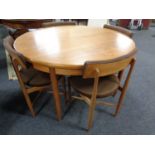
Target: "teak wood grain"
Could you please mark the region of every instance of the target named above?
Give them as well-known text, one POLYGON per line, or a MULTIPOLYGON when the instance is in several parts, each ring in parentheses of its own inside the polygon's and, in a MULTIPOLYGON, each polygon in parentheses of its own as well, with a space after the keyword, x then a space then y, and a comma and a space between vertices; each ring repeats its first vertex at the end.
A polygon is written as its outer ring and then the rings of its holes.
POLYGON ((127 58, 131 58, 135 56, 136 48, 135 42, 129 37, 119 32, 114 31, 109 29, 96 28, 84 26, 62 26, 56 27, 40 29, 32 32, 28 32, 22 35, 15 40, 14 44, 14 48, 20 53, 29 61, 31 62, 36 69, 46 72, 49 72, 51 76, 51 79, 54 83, 53 90, 56 104, 57 116, 60 121, 61 117, 61 107, 58 88, 56 78, 55 79, 56 74, 65 75, 82 75, 85 62, 88 61, 104 61, 108 63, 116 61, 124 64, 123 60, 127 58), (50 68, 54 68, 54 72, 50 69, 50 68))
POLYGON ((73 75, 77 75, 81 74, 81 70, 83 66, 86 61, 98 61, 102 60, 109 61, 116 59, 116 60, 120 59, 120 60, 135 54, 136 48, 134 41, 130 38, 118 32, 113 31, 108 29, 96 28, 89 27, 83 26, 64 26, 66 27, 61 27, 47 28, 38 30, 31 32, 26 33, 23 35, 17 38, 14 44, 14 48, 24 56, 31 62, 33 63, 35 68, 47 72, 49 71, 48 67, 55 67, 57 74, 73 75))

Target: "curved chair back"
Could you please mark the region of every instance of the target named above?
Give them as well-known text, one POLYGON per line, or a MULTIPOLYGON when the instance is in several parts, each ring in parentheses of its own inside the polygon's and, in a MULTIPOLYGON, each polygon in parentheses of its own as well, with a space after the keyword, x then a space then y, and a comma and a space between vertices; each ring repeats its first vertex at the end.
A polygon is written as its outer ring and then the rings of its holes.
POLYGON ((124 70, 134 59, 133 55, 132 57, 127 58, 119 61, 100 61, 92 62, 94 61, 90 62, 92 61, 89 62, 89 61, 85 63, 83 73, 83 78, 95 78, 96 76, 99 77, 111 75, 119 72, 120 71, 124 70))
POLYGON ((47 22, 42 24, 42 28, 52 27, 59 26, 72 26, 76 25, 76 22, 72 21, 70 22, 47 22))
POLYGON ((13 48, 14 39, 10 36, 9 36, 5 38, 3 42, 3 44, 5 48, 9 54, 10 57, 14 67, 16 66, 20 66, 25 69, 26 67, 27 69, 26 63, 25 59, 24 61, 25 58, 13 48))
POLYGON ((105 28, 110 29, 116 31, 117 31, 126 35, 131 38, 133 37, 133 35, 132 31, 129 30, 125 28, 118 26, 109 25, 105 24, 104 27, 105 28))

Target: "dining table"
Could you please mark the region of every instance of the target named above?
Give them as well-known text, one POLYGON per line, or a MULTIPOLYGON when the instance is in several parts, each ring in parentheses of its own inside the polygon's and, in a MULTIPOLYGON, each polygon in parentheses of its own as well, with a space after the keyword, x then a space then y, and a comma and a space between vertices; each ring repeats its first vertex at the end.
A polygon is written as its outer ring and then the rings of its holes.
POLYGON ((104 28, 93 27, 85 26, 56 26, 58 27, 43 28, 30 32, 28 32, 20 36, 15 40, 14 45, 15 50, 24 56, 28 61, 32 63, 34 68, 38 70, 43 72, 50 73, 51 77, 53 93, 55 101, 56 107, 56 115, 59 121, 62 117, 61 101, 59 93, 58 82, 56 77, 57 75, 68 76, 82 76, 83 72, 84 65, 86 61, 106 61, 110 63, 112 59, 113 60, 117 61, 125 59, 129 57, 135 57, 136 45, 133 39, 119 32, 112 30, 104 28), (54 68, 54 72, 52 71, 51 68, 54 68))

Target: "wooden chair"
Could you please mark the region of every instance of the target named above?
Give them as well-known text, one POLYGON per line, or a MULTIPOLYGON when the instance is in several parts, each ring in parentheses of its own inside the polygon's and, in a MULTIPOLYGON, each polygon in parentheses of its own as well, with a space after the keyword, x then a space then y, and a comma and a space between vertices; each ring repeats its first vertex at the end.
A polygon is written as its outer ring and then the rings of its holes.
POLYGON ((49 74, 35 70, 29 63, 28 64, 24 57, 13 48, 13 44, 14 40, 11 36, 9 36, 5 38, 3 43, 5 48, 8 52, 10 56, 13 66, 17 75, 18 80, 23 93, 27 104, 30 111, 33 117, 37 114, 35 112, 33 106, 33 105, 37 98, 34 99, 33 104, 32 102, 29 95, 32 93, 36 92, 40 92, 40 94, 43 90, 47 90, 52 88, 51 86, 51 82, 49 74))
POLYGON ((113 30, 124 34, 131 38, 133 37, 133 35, 132 31, 129 30, 125 28, 119 26, 109 25, 105 24, 104 27, 105 28, 113 30))
POLYGON ((79 93, 80 96, 72 96, 72 98, 79 99, 84 101, 88 104, 89 108, 88 117, 88 128, 89 130, 92 126, 93 122, 93 117, 96 104, 97 105, 104 105, 116 107, 114 115, 116 116, 120 110, 122 103, 126 93, 130 78, 132 72, 134 67, 135 61, 136 60, 132 57, 119 61, 115 62, 114 61, 108 62, 103 61, 91 62, 86 62, 84 66, 83 73, 83 78, 82 76, 76 77, 70 77, 69 80, 69 92, 71 92, 70 88, 72 87, 75 91, 79 93), (97 98, 102 98, 110 96, 112 96, 118 89, 121 93, 118 103, 116 104, 104 102, 97 102, 97 98), (128 68, 126 67, 130 66, 126 79, 123 85, 124 86, 121 86, 119 78, 115 75, 115 73, 120 72, 126 68, 128 68))
MULTIPOLYGON (((105 24, 104 27, 105 28, 113 30, 121 33, 131 38, 133 37, 133 32, 125 28, 119 26, 109 25, 105 24)), ((124 71, 122 70, 121 72, 117 73, 119 80, 121 81, 124 71)), ((113 96, 115 96, 117 94, 117 90, 116 93, 115 92, 113 96)))
POLYGON ((76 25, 76 22, 72 21, 64 21, 62 22, 48 22, 42 23, 41 29, 42 28, 52 27, 59 26, 72 26, 76 25))

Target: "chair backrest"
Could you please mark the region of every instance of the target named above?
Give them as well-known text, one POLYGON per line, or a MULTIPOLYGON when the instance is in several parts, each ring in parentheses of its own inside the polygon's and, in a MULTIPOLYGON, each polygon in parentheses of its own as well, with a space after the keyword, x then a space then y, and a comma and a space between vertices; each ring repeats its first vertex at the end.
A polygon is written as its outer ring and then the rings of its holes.
POLYGON ((42 28, 50 27, 61 26, 72 26, 76 25, 76 22, 72 21, 68 21, 70 22, 47 22, 42 24, 42 28))
POLYGON ((134 58, 133 56, 122 60, 116 61, 94 61, 96 62, 91 61, 87 61, 84 66, 83 74, 83 78, 92 78, 105 76, 114 74, 120 71, 125 69, 132 61, 134 58))
POLYGON ((125 28, 118 26, 109 25, 105 24, 104 27, 105 28, 110 29, 116 31, 117 31, 126 35, 131 38, 133 37, 133 35, 132 31, 129 30, 125 28))
POLYGON ((10 36, 6 37, 3 41, 3 44, 9 55, 13 64, 13 66, 16 65, 16 66, 20 66, 25 69, 27 68, 26 64, 26 60, 25 62, 24 57, 13 48, 14 39, 10 36))

